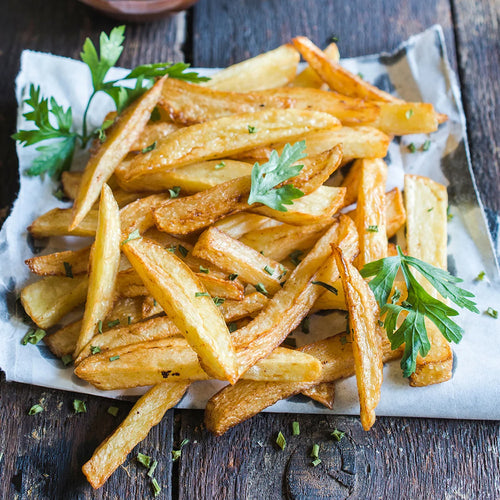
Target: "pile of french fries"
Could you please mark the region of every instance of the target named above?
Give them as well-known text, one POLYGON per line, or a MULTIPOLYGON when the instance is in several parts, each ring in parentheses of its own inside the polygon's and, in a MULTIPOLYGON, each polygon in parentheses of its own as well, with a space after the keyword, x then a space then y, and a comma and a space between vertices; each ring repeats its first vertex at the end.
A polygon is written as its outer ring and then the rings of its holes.
MULTIPOLYGON (((23 288, 20 298, 26 311, 39 328, 55 330, 43 339, 57 357, 73 356, 76 376, 103 390, 153 386, 135 405, 128 416, 82 468, 93 488, 99 488, 170 407, 177 405, 192 381, 214 379, 230 382, 207 403, 205 427, 218 435, 282 399, 301 393, 332 408, 336 380, 356 375, 362 426, 367 430, 373 425, 382 382, 383 363, 401 356, 401 350, 392 351, 379 319, 379 309, 370 288, 358 271, 367 263, 394 254, 394 245, 387 240, 406 231, 406 252, 436 266, 446 267, 446 188, 426 178, 406 175, 404 197, 398 188, 386 193, 387 167, 383 160, 393 135, 432 133, 446 117, 436 112, 431 104, 407 102, 389 95, 341 67, 335 43, 322 51, 302 36, 288 44, 220 71, 208 82, 198 85, 163 77, 139 99, 115 119, 104 142, 96 141, 85 172, 64 172, 62 179, 64 193, 75 202, 72 209, 54 209, 38 217, 28 229, 35 238, 72 235, 95 238, 93 244, 76 251, 66 251, 30 258, 26 265, 42 279, 23 288), (274 149, 281 154, 285 144, 305 140, 307 157, 299 174, 288 181, 305 193, 286 212, 248 202, 253 164, 266 162, 274 149), (310 313, 332 309, 348 311, 349 331, 294 349, 282 345, 286 338, 310 313), (69 312, 84 304, 82 318, 54 329, 69 312), (297 75, 300 56, 309 64, 297 75), (160 120, 151 120, 153 109, 160 110, 160 120), (343 210, 357 201, 356 209, 343 210)), ((420 358, 410 384, 417 386, 443 382, 451 377, 452 349, 433 324, 427 324, 433 348, 425 359, 420 358)))

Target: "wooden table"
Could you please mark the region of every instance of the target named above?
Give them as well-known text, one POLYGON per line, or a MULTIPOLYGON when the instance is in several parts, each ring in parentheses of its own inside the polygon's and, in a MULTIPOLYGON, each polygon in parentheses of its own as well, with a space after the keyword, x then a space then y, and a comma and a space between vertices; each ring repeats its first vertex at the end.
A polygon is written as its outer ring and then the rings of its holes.
MULTIPOLYGON (((380 417, 371 432, 365 433, 356 417, 261 414, 217 439, 203 430, 201 411, 170 411, 101 490, 93 493, 79 469, 128 411, 131 404, 84 396, 88 410, 86 414, 74 415, 71 407, 75 394, 5 382, 3 374, 0 384, 0 497, 40 499, 107 498, 151 498, 150 481, 132 458, 139 450, 160 460, 156 475, 162 487, 160 498, 203 499, 441 498, 458 499, 500 498, 499 423, 380 417), (301 435, 290 441, 284 452, 272 445, 279 429, 289 432, 294 419, 301 423, 301 435), (169 451, 185 437, 192 442, 184 448, 181 459, 172 465, 169 451), (311 468, 309 454, 313 443, 320 443, 322 464, 311 468), (34 417, 27 417, 27 409, 42 400, 46 411, 34 417), (348 437, 336 444, 329 436, 334 427, 346 431, 348 437), (121 408, 117 419, 106 413, 110 403, 121 408)), ((354 56, 395 48, 401 41, 437 22, 443 26, 452 65, 458 70, 466 113, 474 172, 493 234, 498 231, 500 168, 499 126, 500 64, 499 22, 500 8, 499 0, 426 0, 401 2, 394 0, 266 0, 202 0, 194 8, 177 16, 150 24, 127 26, 127 40, 120 64, 130 66, 148 62, 186 60, 198 66, 224 66, 275 47, 300 33, 325 46, 333 34, 338 37, 342 56, 354 56)), ((1 167, 0 206, 9 207, 17 195, 18 177, 14 143, 7 137, 14 132, 16 112, 14 85, 21 50, 29 48, 77 58, 86 35, 94 38, 118 24, 73 1, 51 0, 4 0, 0 26, 0 162, 1 167)))

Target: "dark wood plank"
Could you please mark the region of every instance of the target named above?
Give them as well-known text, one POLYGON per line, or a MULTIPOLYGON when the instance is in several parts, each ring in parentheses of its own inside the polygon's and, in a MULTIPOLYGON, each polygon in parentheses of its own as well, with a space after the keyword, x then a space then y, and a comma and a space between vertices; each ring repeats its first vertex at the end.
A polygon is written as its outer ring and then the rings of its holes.
POLYGON ((478 188, 488 216, 491 232, 498 237, 500 205, 500 118, 499 104, 500 88, 500 39, 499 35, 500 5, 499 1, 481 0, 472 3, 466 0, 454 0, 454 13, 457 53, 463 100, 468 122, 468 134, 473 168, 478 188))
POLYGON ((203 429, 201 412, 183 414, 180 436, 192 440, 183 450, 180 463, 180 500, 219 498, 230 499, 291 499, 295 500, 387 498, 470 498, 493 499, 500 489, 500 465, 498 461, 500 427, 495 422, 466 422, 425 419, 379 418, 370 432, 364 432, 357 417, 261 414, 229 431, 221 437, 215 437, 203 429), (310 454, 314 443, 319 444, 322 463, 316 467, 312 467, 310 454), (275 444, 276 435, 281 430, 287 439, 286 449, 282 452, 275 444), (339 443, 329 435, 336 428, 347 433, 339 443), (299 421, 301 436, 292 436, 292 421, 299 421))
POLYGON ((133 403, 52 390, 14 383, 6 383, 3 374, 0 384, 0 421, 2 425, 0 436, 0 498, 45 499, 71 499, 150 498, 152 490, 150 479, 146 475, 147 470, 134 460, 139 451, 160 461, 155 475, 162 486, 162 499, 171 499, 171 475, 172 463, 169 456, 173 440, 173 410, 169 411, 161 423, 151 431, 146 439, 136 447, 122 467, 118 469, 101 489, 94 492, 81 472, 81 467, 91 456, 96 447, 117 427, 132 407, 133 403), (86 402, 87 414, 75 414, 72 404, 75 398, 86 402), (27 413, 33 404, 39 404, 45 408, 43 412, 29 417, 27 413), (116 418, 106 412, 110 405, 120 408, 116 418))
POLYGON ((438 22, 444 29, 450 60, 455 60, 451 13, 448 0, 432 0, 400 2, 353 0, 349 1, 331 0, 294 0, 286 2, 279 0, 256 1, 252 0, 201 0, 194 8, 192 22, 193 37, 192 58, 195 65, 212 67, 225 66, 273 48, 290 40, 293 36, 304 35, 321 46, 328 44, 334 34, 339 39, 338 43, 342 57, 349 57, 391 50, 411 35, 420 32, 438 22))

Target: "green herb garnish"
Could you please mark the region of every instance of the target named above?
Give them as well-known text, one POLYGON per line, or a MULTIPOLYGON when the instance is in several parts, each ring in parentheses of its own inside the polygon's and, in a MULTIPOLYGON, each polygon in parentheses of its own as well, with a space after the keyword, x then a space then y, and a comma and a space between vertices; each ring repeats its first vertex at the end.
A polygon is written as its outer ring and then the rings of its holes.
POLYGON ((122 241, 121 245, 123 245, 133 240, 141 238, 141 236, 138 229, 135 229, 135 230, 131 232, 127 238, 123 241, 122 241))
POLYGON ((103 333, 103 328, 102 330, 103 324, 102 320, 99 320, 97 324, 98 329, 98 333, 101 334, 103 333))
POLYGON ((188 253, 188 251, 184 246, 179 244, 178 246, 178 250, 182 257, 186 257, 188 253))
POLYGON ((300 435, 300 425, 298 421, 294 421, 293 423, 292 421, 292 433, 295 437, 296 436, 300 435))
POLYGON ((120 324, 120 319, 116 319, 116 320, 109 321, 107 324, 108 328, 113 328, 118 325, 120 324))
POLYGON ((217 296, 212 299, 215 305, 218 306, 222 305, 225 301, 225 298, 217 297, 217 296))
POLYGON ((415 153, 416 151, 416 147, 414 143, 413 142, 408 145, 408 149, 411 153, 415 153))
POLYGON ((321 281, 312 281, 311 284, 321 286, 332 293, 336 295, 338 295, 338 290, 334 287, 331 285, 321 281))
POLYGON ((176 198, 179 196, 181 189, 181 187, 179 186, 175 186, 171 189, 168 189, 170 196, 171 199, 176 198))
POLYGON ((28 415, 32 416, 42 412, 44 409, 41 405, 37 404, 36 404, 32 406, 28 412, 28 415))
POLYGON ((182 452, 182 448, 191 441, 188 440, 190 439, 183 439, 183 441, 181 442, 178 450, 172 450, 171 452, 173 461, 177 461, 180 457, 182 452))
POLYGON ((101 352, 101 350, 100 346, 90 346, 90 351, 92 355, 93 355, 97 354, 101 352))
POLYGON ((276 187, 281 183, 289 179, 298 175, 302 169, 304 165, 293 165, 298 161, 304 158, 305 141, 300 141, 292 146, 288 144, 284 147, 281 157, 275 149, 271 153, 269 161, 261 165, 255 163, 252 169, 251 176, 251 189, 247 204, 261 203, 275 210, 286 212, 287 210, 284 205, 292 205, 294 199, 304 196, 303 192, 292 185, 285 185, 281 187, 276 187))
POLYGON ((70 365, 73 361, 73 357, 69 354, 68 354, 63 356, 62 355, 61 360, 65 367, 66 366, 70 365))
POLYGON ((434 323, 448 341, 457 343, 462 339, 463 329, 449 318, 458 314, 458 312, 439 300, 429 295, 411 272, 410 267, 416 269, 436 290, 442 297, 448 298, 458 306, 465 308, 475 313, 479 313, 475 303, 468 299, 475 296, 471 293, 461 288, 455 284, 464 281, 442 270, 413 257, 405 256, 398 245, 398 255, 379 260, 365 265, 361 272, 363 278, 374 277, 369 284, 381 309, 381 316, 385 315, 384 324, 392 349, 396 349, 404 343, 405 348, 401 363, 404 377, 408 377, 415 371, 418 352, 425 357, 431 348, 425 324, 426 317, 434 323), (408 293, 407 299, 400 305, 393 303, 387 303, 396 276, 400 268, 404 277, 408 293), (403 323, 398 327, 398 318, 402 312, 405 316, 403 323))
POLYGON ((74 399, 73 402, 73 408, 75 413, 86 413, 87 410, 86 405, 84 401, 78 399, 74 399))
POLYGON ((345 432, 341 431, 337 429, 333 429, 335 430, 330 434, 336 441, 341 441, 345 435, 345 432))
POLYGON ((369 225, 366 230, 368 231, 366 232, 378 232, 378 226, 376 225, 369 225))
POLYGON ((237 279, 239 275, 237 273, 233 273, 229 275, 228 278, 231 281, 233 281, 237 279))
POLYGON ((485 271, 480 271, 482 272, 479 272, 475 279, 475 281, 483 281, 485 277, 485 271))
POLYGON ((267 296, 269 293, 265 287, 262 283, 258 283, 255 285, 255 289, 259 292, 267 296))
POLYGON ((484 312, 490 316, 495 319, 498 319, 498 311, 491 307, 488 307, 486 311, 484 312))
POLYGON ((109 358, 110 363, 111 362, 115 361, 121 358, 120 357, 119 355, 116 355, 109 358))
POLYGON ((156 497, 160 494, 161 490, 161 488, 156 479, 157 478, 152 478, 151 483, 152 484, 154 497, 156 497))
POLYGON ((115 417, 117 416, 119 412, 119 408, 114 406, 109 406, 107 410, 107 413, 115 417))
POLYGON ((22 346, 23 345, 27 345, 27 343, 33 344, 34 345, 38 344, 38 342, 44 338, 46 334, 45 330, 38 328, 36 329, 30 329, 24 336, 21 341, 22 346))
POLYGON ((153 478, 153 475, 155 471, 158 464, 158 461, 156 460, 154 460, 151 465, 147 473, 147 475, 148 477, 153 478))
POLYGON ((210 294, 207 292, 196 292, 195 295, 195 297, 210 297, 210 294))
POLYGON ((209 269, 201 265, 199 265, 199 272, 207 274, 209 273, 209 269))
POLYGON ((279 432, 276 439, 276 444, 282 449, 280 450, 284 450, 286 446, 286 440, 284 436, 280 430, 279 432))
POLYGON ((274 272, 274 270, 270 267, 266 265, 264 268, 264 271, 268 274, 272 276, 274 272))
POLYGON ((406 119, 410 119, 413 115, 414 113, 413 109, 410 109, 406 111, 405 115, 406 119))
POLYGON ((255 126, 248 125, 248 130, 249 134, 253 134, 257 132, 257 130, 255 126))
POLYGON ((67 262, 63 262, 63 263, 65 270, 66 277, 73 278, 74 278, 71 264, 67 262))
POLYGON ((224 168, 226 165, 224 161, 222 161, 216 165, 214 166, 215 170, 218 170, 224 168))
POLYGON ((154 150, 157 146, 157 141, 154 141, 153 143, 146 147, 141 150, 141 153, 144 154, 154 150))
POLYGON ((142 465, 147 468, 149 468, 152 462, 150 461, 152 460, 150 456, 144 454, 139 452, 136 458, 137 462, 138 462, 142 465))
POLYGON ((300 257, 302 256, 304 252, 300 250, 294 250, 293 252, 289 254, 289 258, 292 263, 297 266, 298 265, 299 265, 301 261, 300 257))
POLYGON ((422 151, 424 151, 424 152, 429 150, 431 145, 431 142, 428 138, 424 143, 422 147, 422 151))

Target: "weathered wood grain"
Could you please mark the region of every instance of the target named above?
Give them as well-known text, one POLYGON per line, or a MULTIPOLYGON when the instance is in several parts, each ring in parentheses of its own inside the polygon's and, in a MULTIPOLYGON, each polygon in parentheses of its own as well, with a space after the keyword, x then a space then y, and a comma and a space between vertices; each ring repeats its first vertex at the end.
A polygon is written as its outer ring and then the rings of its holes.
POLYGON ((468 123, 468 134, 473 168, 477 185, 487 213, 491 232, 498 237, 500 204, 500 109, 498 104, 500 92, 500 2, 496 1, 480 0, 476 2, 470 2, 466 0, 455 0, 453 10, 457 43, 459 48, 457 53, 463 101, 468 123))

